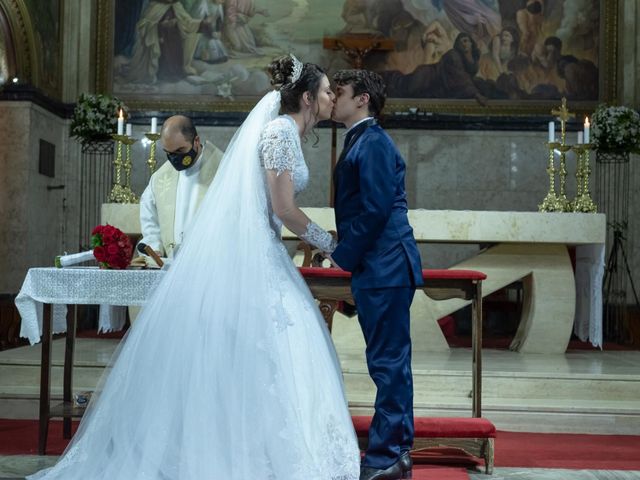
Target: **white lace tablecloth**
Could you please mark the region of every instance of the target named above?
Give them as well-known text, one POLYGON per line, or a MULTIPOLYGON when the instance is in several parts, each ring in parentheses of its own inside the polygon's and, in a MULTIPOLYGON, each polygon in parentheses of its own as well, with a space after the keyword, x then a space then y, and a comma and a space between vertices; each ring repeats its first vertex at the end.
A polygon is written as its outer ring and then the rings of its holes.
POLYGON ((602 349, 603 343, 603 299, 602 293, 605 264, 605 244, 593 244, 591 245, 584 245, 576 247, 576 267, 575 272, 576 294, 576 305, 574 327, 574 333, 582 342, 590 341, 592 345, 602 349))
POLYGON ((143 305, 154 286, 164 273, 158 270, 103 270, 96 267, 81 267, 77 268, 30 268, 15 302, 21 316, 21 327, 20 336, 28 338, 31 344, 39 343, 42 334, 43 314, 43 303, 52 304, 52 333, 66 332, 66 305, 87 304, 96 304, 101 306, 100 312, 99 331, 103 332, 121 329, 124 325, 125 313, 123 308, 114 309, 114 306, 143 305))

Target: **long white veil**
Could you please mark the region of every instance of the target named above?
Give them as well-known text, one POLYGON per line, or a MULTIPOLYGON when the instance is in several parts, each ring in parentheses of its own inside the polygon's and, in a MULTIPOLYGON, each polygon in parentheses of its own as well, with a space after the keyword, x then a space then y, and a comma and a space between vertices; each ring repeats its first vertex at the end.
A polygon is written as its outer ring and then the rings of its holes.
POLYGON ((277 235, 270 226, 266 187, 258 156, 258 140, 263 127, 278 114, 281 93, 274 91, 263 97, 234 136, 178 254, 114 356, 71 444, 56 466, 28 478, 69 480, 104 479, 272 479, 277 471, 277 479, 355 479, 358 475, 358 453, 343 394, 339 364, 317 309, 277 235), (316 385, 333 398, 327 399, 313 390, 316 385), (312 367, 302 366, 308 358, 312 367), (307 318, 303 323, 293 316, 307 318))

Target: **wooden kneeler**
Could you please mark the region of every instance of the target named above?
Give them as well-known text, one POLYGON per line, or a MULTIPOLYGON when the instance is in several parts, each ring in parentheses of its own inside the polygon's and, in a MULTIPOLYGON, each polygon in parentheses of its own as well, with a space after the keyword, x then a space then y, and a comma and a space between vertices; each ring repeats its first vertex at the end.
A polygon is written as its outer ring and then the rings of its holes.
MULTIPOLYGON (((472 417, 429 417, 415 419, 414 451, 443 446, 457 448, 469 454, 484 460, 486 474, 492 474, 494 464, 494 444, 496 433, 495 426, 488 420, 481 417, 482 367, 482 282, 487 276, 482 272, 467 270, 451 270, 423 269, 424 292, 434 300, 444 300, 452 298, 459 298, 471 302, 472 312, 472 417)), ((310 267, 311 254, 307 253, 300 271, 314 296, 319 302, 319 306, 330 330, 334 314, 340 301, 352 303, 350 284, 350 273, 338 269, 310 267)), ((361 449, 366 449, 371 418, 355 416, 353 420, 359 440, 361 449)))
MULTIPOLYGON (((496 433, 496 428, 490 421, 484 418, 450 417, 424 417, 415 419, 415 434, 412 452, 419 452, 435 447, 452 447, 484 460, 486 474, 492 474, 494 465, 494 444, 496 433)), ((352 418, 358 439, 360 448, 366 450, 368 442, 368 432, 372 417, 364 416, 354 416, 352 418)))

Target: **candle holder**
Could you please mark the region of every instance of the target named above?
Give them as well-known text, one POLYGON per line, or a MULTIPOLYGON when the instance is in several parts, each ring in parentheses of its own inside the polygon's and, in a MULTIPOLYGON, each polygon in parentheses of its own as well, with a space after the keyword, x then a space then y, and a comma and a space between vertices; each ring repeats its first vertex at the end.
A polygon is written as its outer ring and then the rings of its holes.
POLYGON ((577 190, 576 198, 573 202, 573 212, 595 213, 597 208, 591 197, 589 188, 591 168, 590 167, 590 151, 594 146, 591 144, 580 144, 572 146, 577 156, 577 170, 576 174, 577 190))
POLYGON ((127 138, 126 136, 113 134, 112 137, 116 142, 117 145, 116 150, 116 156, 113 163, 114 167, 114 184, 108 198, 111 203, 121 203, 122 193, 121 170, 123 165, 122 158, 122 148, 123 140, 127 138))
POLYGON ((566 164, 566 154, 572 147, 563 143, 556 147, 560 152, 560 157, 558 173, 559 183, 559 191, 557 195, 557 200, 559 211, 566 212, 572 211, 571 204, 567 198, 566 193, 566 179, 567 175, 566 164))
POLYGON ((149 175, 151 176, 155 172, 157 164, 155 155, 156 153, 156 143, 158 139, 160 139, 161 135, 157 133, 153 133, 149 132, 150 133, 145 133, 146 138, 151 141, 150 148, 150 152, 149 157, 146 162, 149 169, 149 175))
POLYGON ((132 168, 131 153, 131 147, 137 140, 126 135, 111 135, 117 143, 116 157, 114 163, 115 182, 109 197, 109 201, 113 203, 138 203, 138 198, 131 189, 131 172, 132 168), (122 145, 126 145, 126 156, 124 161, 122 157, 122 145), (122 172, 124 172, 124 183, 122 180, 122 172))
POLYGON ((580 151, 581 147, 581 143, 576 145, 571 148, 576 152, 576 171, 575 175, 576 181, 576 194, 574 198, 570 203, 570 207, 572 212, 576 212, 577 205, 578 199, 582 196, 583 190, 583 181, 584 173, 581 162, 581 155, 580 151))
MULTIPOLYGON (((560 108, 555 108, 551 110, 551 114, 557 117, 560 121, 561 126, 560 137, 560 142, 550 142, 547 144, 549 148, 549 164, 547 171, 550 177, 550 186, 548 194, 539 206, 539 211, 544 212, 568 212, 572 211, 573 205, 567 198, 565 189, 567 172, 566 167, 566 153, 571 150, 571 146, 566 144, 566 122, 575 115, 568 110, 567 105, 567 100, 563 96, 560 108), (559 167, 556 171, 554 164, 554 150, 560 151, 559 167), (555 194, 555 174, 557 171, 559 178, 559 192, 555 194)), ((550 138, 551 136, 551 124, 550 126, 550 138)))
POLYGON ((557 148, 561 146, 561 144, 557 142, 547 142, 549 152, 547 172, 549 176, 549 190, 542 203, 538 206, 539 212, 559 212, 563 211, 558 199, 558 197, 555 192, 555 175, 556 171, 554 161, 554 153, 557 148))

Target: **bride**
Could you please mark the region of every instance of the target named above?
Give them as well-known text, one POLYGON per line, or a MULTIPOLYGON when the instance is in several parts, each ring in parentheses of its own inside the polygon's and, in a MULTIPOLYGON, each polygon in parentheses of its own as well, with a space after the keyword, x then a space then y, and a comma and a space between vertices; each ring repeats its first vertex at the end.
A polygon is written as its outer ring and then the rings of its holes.
POLYGON ((326 327, 307 286, 290 259, 279 235, 282 224, 327 253, 333 249, 333 238, 306 217, 293 200, 309 181, 299 139, 319 120, 329 119, 335 99, 326 76, 317 65, 303 64, 291 55, 272 62, 270 69, 276 89, 263 97, 236 133, 177 257, 158 285, 114 357, 70 445, 54 467, 35 474, 28 479, 191 480, 356 480, 359 475, 359 452, 344 393, 339 362, 326 327))

